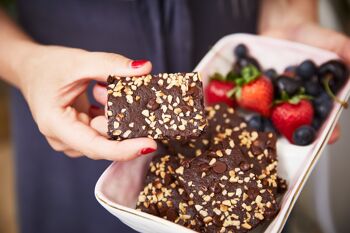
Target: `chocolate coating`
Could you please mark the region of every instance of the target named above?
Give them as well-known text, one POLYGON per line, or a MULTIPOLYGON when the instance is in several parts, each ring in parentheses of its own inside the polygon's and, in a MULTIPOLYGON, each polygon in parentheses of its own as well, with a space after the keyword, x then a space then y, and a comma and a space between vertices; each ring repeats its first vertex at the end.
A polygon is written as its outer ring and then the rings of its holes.
POLYGON ((180 73, 170 74, 165 73, 154 76, 149 75, 138 77, 116 77, 112 76, 108 77, 108 85, 107 89, 108 93, 107 109, 108 123, 108 134, 111 139, 116 140, 121 140, 130 138, 145 137, 156 139, 187 139, 199 137, 207 124, 204 113, 202 83, 199 73, 180 73))

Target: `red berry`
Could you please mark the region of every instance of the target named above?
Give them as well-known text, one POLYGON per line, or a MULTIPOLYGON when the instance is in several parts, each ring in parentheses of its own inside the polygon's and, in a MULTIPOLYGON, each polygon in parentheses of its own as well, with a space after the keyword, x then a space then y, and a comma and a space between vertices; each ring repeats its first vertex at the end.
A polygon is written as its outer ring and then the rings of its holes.
POLYGON ((242 90, 241 88, 241 93, 238 93, 237 98, 237 102, 240 107, 254 111, 255 111, 266 117, 270 117, 270 112, 274 96, 274 90, 272 82, 267 78, 261 75, 259 78, 247 84, 243 85, 242 90))
POLYGON ((229 82, 225 82, 217 80, 211 80, 207 86, 205 90, 206 100, 207 104, 224 103, 225 103, 231 107, 235 105, 234 99, 227 96, 227 93, 235 87, 234 83, 229 82))
POLYGON ((301 100, 298 104, 294 104, 286 102, 279 104, 272 109, 271 119, 276 129, 283 135, 293 144, 293 134, 296 129, 303 125, 311 125, 313 119, 314 113, 312 105, 309 100, 301 100))

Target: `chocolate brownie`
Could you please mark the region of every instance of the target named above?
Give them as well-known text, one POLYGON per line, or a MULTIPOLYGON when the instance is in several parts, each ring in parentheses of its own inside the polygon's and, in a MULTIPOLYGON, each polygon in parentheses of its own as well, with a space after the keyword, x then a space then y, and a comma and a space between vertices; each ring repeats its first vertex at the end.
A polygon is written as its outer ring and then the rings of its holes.
POLYGON ((182 161, 184 157, 178 156, 163 155, 155 157, 153 161, 150 163, 150 167, 146 179, 146 184, 139 196, 137 205, 137 209, 150 214, 167 219, 176 223, 195 230, 200 231, 204 224, 202 222, 197 212, 194 208, 194 204, 178 181, 174 177, 175 168, 179 166, 180 161, 182 161))
MULTIPOLYGON (((246 128, 239 131, 226 130, 225 133, 221 133, 217 134, 217 136, 213 138, 212 148, 215 148, 217 143, 223 148, 228 147, 231 139, 237 146, 246 159, 246 161, 242 161, 241 167, 248 167, 247 163, 254 165, 255 172, 258 176, 265 188, 269 188, 276 194, 281 187, 278 187, 279 183, 277 181, 278 178, 277 173, 277 168, 278 160, 277 162, 276 144, 277 138, 275 134, 271 132, 260 132, 246 128)), ((286 187, 286 183, 282 184, 280 181, 280 184, 286 187)))
POLYGON ((176 169, 177 178, 189 196, 195 202, 195 207, 203 221, 207 232, 245 232, 256 227, 263 219, 272 219, 278 211, 278 207, 273 192, 264 186, 259 178, 260 173, 262 169, 257 161, 254 164, 254 159, 244 155, 232 138, 226 138, 222 142, 218 142, 207 152, 201 156, 183 162, 181 166, 176 169))
POLYGON ((147 75, 139 77, 118 77, 112 76, 108 77, 108 100, 107 104, 108 128, 108 134, 111 139, 118 140, 140 137, 149 137, 155 139, 186 139, 199 137, 207 124, 204 113, 202 83, 199 73, 178 73, 170 74, 164 73, 156 75, 147 75))
POLYGON ((243 118, 239 117, 234 109, 223 103, 219 103, 212 106, 205 107, 205 114, 208 121, 208 125, 206 129, 199 138, 195 139, 185 140, 170 140, 164 143, 173 154, 178 154, 182 155, 186 157, 193 157, 201 155, 205 151, 207 150, 212 142, 212 140, 217 133, 222 133, 226 130, 232 130, 239 131, 243 129, 247 126, 243 118))

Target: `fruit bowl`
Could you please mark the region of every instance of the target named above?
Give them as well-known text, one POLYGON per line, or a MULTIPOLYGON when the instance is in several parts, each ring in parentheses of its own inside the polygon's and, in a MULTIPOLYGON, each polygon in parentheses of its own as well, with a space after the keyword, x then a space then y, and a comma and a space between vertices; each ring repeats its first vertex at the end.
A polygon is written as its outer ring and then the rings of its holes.
MULTIPOLYGON (((100 177, 95 188, 95 195, 99 203, 111 213, 133 229, 142 232, 193 232, 193 231, 171 222, 146 213, 135 211, 135 207, 139 191, 143 188, 142 185, 151 156, 145 156, 129 162, 113 162, 100 177)), ((312 59, 317 65, 337 57, 335 53, 292 42, 245 34, 234 34, 222 38, 206 55, 194 70, 201 73, 204 86, 208 85, 209 77, 216 72, 226 73, 230 70, 233 59, 232 52, 234 47, 240 43, 245 43, 249 48, 250 54, 259 60, 262 67, 267 68, 274 68, 279 72, 289 65, 299 63, 306 59, 312 59)), ((279 213, 268 225, 257 228, 254 232, 281 232, 286 221, 306 181, 327 143, 343 109, 340 104, 335 103, 328 117, 319 130, 316 138, 313 143, 307 146, 297 146, 290 143, 284 138, 278 138, 277 149, 279 162, 278 170, 279 175, 287 180, 288 188, 281 201, 281 208, 279 213)), ((348 81, 342 89, 338 92, 337 97, 342 100, 348 100, 350 93, 350 81, 348 81)))

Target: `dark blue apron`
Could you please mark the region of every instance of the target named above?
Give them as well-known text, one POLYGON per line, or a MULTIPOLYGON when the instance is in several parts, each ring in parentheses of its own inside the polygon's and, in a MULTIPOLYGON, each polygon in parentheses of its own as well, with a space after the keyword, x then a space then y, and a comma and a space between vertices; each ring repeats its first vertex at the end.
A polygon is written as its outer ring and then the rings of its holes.
MULTIPOLYGON (((258 10, 258 1, 252 0, 106 0, 99 1, 89 0, 35 0, 29 1, 17 0, 19 21, 26 32, 40 43, 66 46, 86 49, 92 51, 102 51, 119 53, 134 59, 148 59, 153 62, 154 72, 190 71, 213 44, 224 35, 236 32, 255 33, 258 10)), ((12 114, 13 140, 15 145, 18 204, 18 213, 21 233, 57 233, 132 232, 132 230, 121 223, 101 207, 94 198, 94 186, 99 176, 110 163, 105 161, 93 161, 85 158, 71 159, 52 150, 38 129, 22 96, 16 89, 12 91, 12 114)))

